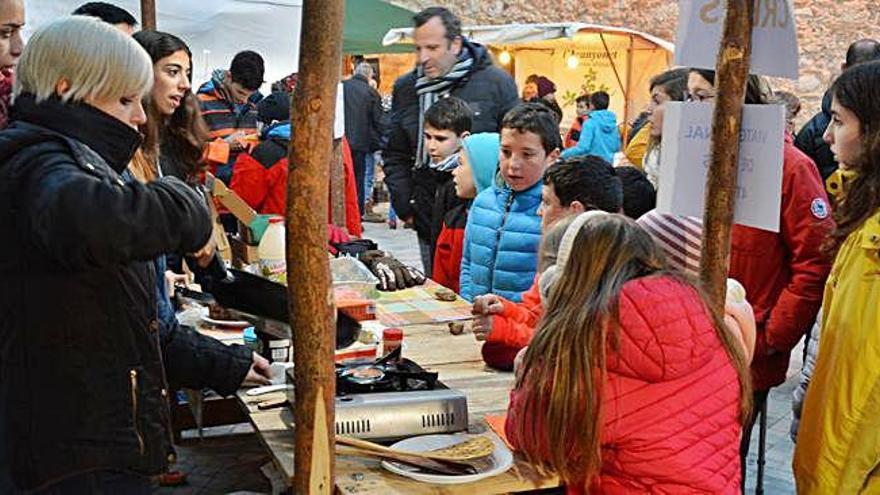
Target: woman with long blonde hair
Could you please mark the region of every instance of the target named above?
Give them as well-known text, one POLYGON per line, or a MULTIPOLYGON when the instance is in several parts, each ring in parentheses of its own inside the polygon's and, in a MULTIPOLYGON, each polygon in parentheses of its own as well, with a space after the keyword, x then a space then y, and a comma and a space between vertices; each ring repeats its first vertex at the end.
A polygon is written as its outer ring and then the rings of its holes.
POLYGON ((742 421, 748 416, 751 398, 747 365, 739 342, 690 281, 666 271, 662 253, 646 232, 624 216, 589 212, 580 215, 567 230, 559 250, 561 276, 553 286, 543 319, 525 355, 522 372, 511 395, 506 431, 509 439, 529 460, 558 474, 568 487, 568 493, 633 493, 664 492, 739 493, 740 469, 738 452, 742 421))

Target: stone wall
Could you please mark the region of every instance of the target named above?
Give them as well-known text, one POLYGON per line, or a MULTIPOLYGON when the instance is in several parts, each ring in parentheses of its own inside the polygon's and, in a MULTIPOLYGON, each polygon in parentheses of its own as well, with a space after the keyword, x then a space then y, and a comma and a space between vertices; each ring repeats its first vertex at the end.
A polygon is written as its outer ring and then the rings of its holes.
MULTIPOLYGON (((818 109, 823 92, 837 75, 847 47, 852 41, 867 37, 880 38, 880 0, 795 0, 795 15, 798 26, 798 38, 800 53, 800 79, 796 82, 777 79, 773 80, 774 87, 791 91, 802 97, 803 109, 798 120, 803 122, 818 109)), ((525 23, 578 21, 626 27, 646 32, 674 42, 678 15, 678 2, 674 0, 441 0, 435 2, 423 0, 393 0, 398 4, 416 10, 433 5, 443 5, 457 13, 466 24, 498 24, 518 22, 525 23)))

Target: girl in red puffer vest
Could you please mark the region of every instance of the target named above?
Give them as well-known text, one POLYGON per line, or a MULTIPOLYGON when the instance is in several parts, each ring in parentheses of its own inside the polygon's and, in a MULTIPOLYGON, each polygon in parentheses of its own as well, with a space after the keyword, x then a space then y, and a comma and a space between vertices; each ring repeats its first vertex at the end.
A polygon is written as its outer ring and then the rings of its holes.
POLYGON ((666 271, 662 253, 646 232, 624 216, 590 212, 579 215, 564 235, 559 254, 559 277, 550 288, 545 315, 527 350, 510 403, 505 431, 513 446, 531 461, 557 473, 572 493, 634 494, 653 493, 740 493, 739 445, 742 422, 749 412, 751 394, 747 366, 738 338, 724 326, 721 316, 710 310, 704 298, 690 282, 666 271))

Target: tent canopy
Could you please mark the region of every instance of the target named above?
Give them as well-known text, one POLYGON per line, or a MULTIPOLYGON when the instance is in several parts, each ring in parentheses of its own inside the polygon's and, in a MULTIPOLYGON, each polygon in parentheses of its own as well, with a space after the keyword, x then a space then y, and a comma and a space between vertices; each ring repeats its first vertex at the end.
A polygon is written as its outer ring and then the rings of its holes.
MULTIPOLYGON (((242 50, 255 50, 264 57, 266 64, 266 81, 270 83, 298 70, 299 49, 302 9, 302 0, 218 0, 202 1, 156 0, 157 29, 177 35, 187 42, 193 54, 193 80, 196 85, 207 80, 214 68, 227 68, 235 53, 242 50)), ((413 13, 380 0, 347 0, 343 44, 346 53, 382 53, 411 51, 407 46, 383 46, 382 37, 392 26, 411 25, 413 13)), ((87 0, 28 0, 25 36, 53 19, 69 14, 87 0)), ((140 21, 140 0, 113 0, 113 3, 129 11, 140 21)))
MULTIPOLYGON (((557 86, 556 97, 564 112, 563 125, 567 127, 576 115, 576 99, 579 95, 599 90, 607 91, 611 97, 611 108, 621 121, 634 118, 649 100, 648 85, 651 77, 669 67, 674 49, 672 43, 646 33, 624 28, 582 23, 554 23, 550 24, 525 24, 466 26, 462 28, 464 37, 487 46, 498 56, 500 62, 512 73, 520 88, 530 74, 540 74, 552 80, 557 86)), ((382 42, 388 45, 412 44, 413 28, 398 28, 388 31, 382 42)))
POLYGON ((411 24, 414 12, 391 4, 381 0, 345 0, 345 18, 343 40, 343 52, 349 54, 405 53, 411 51, 411 47, 398 44, 389 45, 383 43, 383 35, 395 26, 411 24))
MULTIPOLYGON (((530 44, 542 41, 568 39, 573 39, 581 32, 595 32, 630 35, 641 38, 670 52, 674 52, 674 44, 649 34, 625 28, 606 26, 594 24, 571 23, 518 24, 466 26, 462 28, 463 35, 473 41, 488 45, 516 45, 520 47, 526 47, 530 44)), ((413 27, 390 29, 383 38, 383 45, 391 45, 403 43, 412 44, 413 27)))

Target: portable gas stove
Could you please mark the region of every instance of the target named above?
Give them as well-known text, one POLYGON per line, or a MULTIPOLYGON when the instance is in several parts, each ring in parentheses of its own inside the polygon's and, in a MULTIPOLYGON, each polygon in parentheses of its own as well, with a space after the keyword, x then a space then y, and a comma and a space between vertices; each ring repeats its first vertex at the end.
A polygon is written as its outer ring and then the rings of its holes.
MULTIPOLYGON (((439 381, 437 373, 427 371, 413 361, 400 358, 400 349, 374 362, 336 366, 335 434, 380 441, 389 441, 418 435, 464 431, 468 426, 467 398, 463 392, 449 388, 439 381)), ((287 369, 287 382, 292 385, 294 369, 287 369)), ((289 403, 294 404, 294 388, 288 388, 289 403)))

